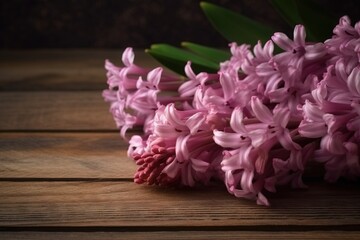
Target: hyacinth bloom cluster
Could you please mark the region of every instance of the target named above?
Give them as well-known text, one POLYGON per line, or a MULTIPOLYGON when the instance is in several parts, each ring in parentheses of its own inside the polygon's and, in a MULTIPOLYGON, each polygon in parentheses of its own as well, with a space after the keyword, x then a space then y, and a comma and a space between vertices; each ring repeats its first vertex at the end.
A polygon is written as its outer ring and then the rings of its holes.
POLYGON ((143 134, 133 135, 129 140, 128 154, 139 166, 134 178, 134 182, 168 186, 187 186, 191 187, 208 184, 213 179, 224 182, 229 192, 237 197, 255 200, 261 205, 269 205, 266 193, 276 191, 277 186, 286 185, 296 188, 305 188, 302 176, 310 160, 324 164, 326 181, 334 182, 341 177, 355 179, 360 176, 360 23, 352 26, 348 17, 341 17, 338 25, 334 28, 332 37, 324 42, 307 42, 305 29, 301 24, 295 27, 292 39, 282 33, 274 33, 270 40, 264 43, 258 42, 252 49, 250 45, 230 43, 231 59, 220 64, 220 70, 215 74, 193 72, 190 61, 185 65, 186 80, 174 75, 164 73, 162 68, 148 69, 142 68, 134 64, 134 54, 131 48, 127 48, 123 54, 123 67, 118 67, 106 60, 106 65, 109 89, 103 92, 104 99, 110 103, 110 110, 124 138, 127 130, 136 126, 143 126, 143 134), (280 53, 274 54, 274 45, 282 49, 280 53))

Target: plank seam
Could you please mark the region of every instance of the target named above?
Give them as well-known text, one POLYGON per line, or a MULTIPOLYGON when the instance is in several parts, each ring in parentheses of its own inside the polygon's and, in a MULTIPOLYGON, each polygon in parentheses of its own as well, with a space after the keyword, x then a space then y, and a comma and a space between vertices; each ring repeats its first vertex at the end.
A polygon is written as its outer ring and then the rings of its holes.
POLYGON ((133 178, 0 178, 0 182, 49 182, 133 182, 133 178))
POLYGON ((17 231, 30 231, 53 232, 151 232, 166 231, 170 232, 183 231, 209 231, 213 232, 224 231, 256 231, 275 232, 279 231, 298 232, 325 231, 341 231, 358 232, 360 228, 360 225, 355 224, 353 225, 300 225, 258 225, 244 226, 240 225, 236 226, 123 226, 78 226, 33 226, 12 226, 0 227, 0 231, 6 231, 10 232, 17 231))

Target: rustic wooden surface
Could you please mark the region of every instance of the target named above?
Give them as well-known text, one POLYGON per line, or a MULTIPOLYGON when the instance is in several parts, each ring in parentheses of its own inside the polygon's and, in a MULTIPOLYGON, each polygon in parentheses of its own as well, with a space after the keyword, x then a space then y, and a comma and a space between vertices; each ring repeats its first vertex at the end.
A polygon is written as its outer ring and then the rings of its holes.
MULTIPOLYGON (((33 50, 29 51, 0 51, 0 239, 277 239, 360 239, 360 191, 358 183, 343 182, 333 185, 324 183, 311 172, 305 180, 310 188, 304 191, 283 189, 270 197, 272 208, 260 207, 249 201, 236 199, 227 193, 225 188, 215 183, 207 188, 178 190, 136 185, 131 181, 136 165, 126 157, 126 144, 121 140, 108 111, 108 105, 101 99, 101 90, 106 87, 103 61, 106 57, 120 64, 121 50, 33 50)), ((154 66, 154 62, 141 53, 135 61, 143 65, 154 66)))

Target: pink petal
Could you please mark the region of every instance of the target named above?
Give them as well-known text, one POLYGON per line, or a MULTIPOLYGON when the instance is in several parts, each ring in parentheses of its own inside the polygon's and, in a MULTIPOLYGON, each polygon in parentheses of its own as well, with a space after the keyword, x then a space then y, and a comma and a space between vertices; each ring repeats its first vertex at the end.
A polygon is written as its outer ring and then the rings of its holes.
POLYGON ((339 132, 335 132, 334 134, 329 134, 323 137, 321 141, 321 148, 325 149, 329 152, 337 155, 343 154, 347 151, 346 150, 343 145, 343 139, 344 139, 343 135, 339 132))
POLYGON ((113 74, 116 74, 122 69, 116 66, 111 62, 107 59, 105 61, 105 69, 113 74))
MULTIPOLYGON (((353 110, 351 106, 348 103, 350 101, 351 97, 349 93, 348 92, 345 92, 336 94, 337 96, 337 98, 332 98, 331 101, 325 100, 322 101, 321 110, 325 112, 330 113, 335 115, 339 115, 346 114, 352 111, 353 110), (332 102, 336 100, 341 101, 345 101, 346 103, 342 103, 332 102)), ((334 90, 332 93, 336 93, 334 90)), ((328 100, 330 98, 329 96, 328 100)))
POLYGON ((305 56, 305 59, 310 60, 316 60, 320 58, 321 58, 327 54, 326 48, 324 44, 322 43, 316 43, 318 44, 310 45, 306 46, 305 48, 306 52, 304 56, 305 56))
POLYGON ((348 142, 344 144, 344 145, 347 150, 346 163, 350 173, 350 177, 355 178, 360 176, 360 165, 358 153, 358 145, 354 143, 350 142, 348 142))
POLYGON ((337 131, 340 128, 344 127, 349 121, 349 117, 346 115, 335 116, 332 114, 325 114, 323 117, 323 118, 325 122, 328 127, 328 131, 329 133, 333 133, 337 131))
POLYGON ((288 167, 288 164, 289 162, 282 159, 277 158, 273 158, 272 163, 275 173, 276 174, 277 174, 283 171, 287 171, 288 167))
POLYGON ((296 144, 298 143, 293 142, 289 132, 286 128, 282 133, 278 135, 278 139, 280 143, 285 149, 290 150, 297 150, 301 149, 300 145, 296 144))
POLYGON ((356 118, 355 118, 349 121, 346 125, 346 127, 349 129, 347 130, 354 131, 359 131, 360 129, 360 117, 356 118))
POLYGON ((322 81, 318 83, 316 89, 315 89, 311 92, 312 96, 316 102, 317 104, 321 104, 325 98, 327 94, 327 92, 326 81, 322 81))
POLYGON ((254 192, 253 183, 254 175, 254 171, 244 170, 243 173, 241 180, 241 188, 246 192, 254 192))
POLYGON ((273 42, 270 40, 268 40, 265 44, 263 50, 264 55, 266 55, 269 59, 271 58, 273 54, 274 48, 273 42))
POLYGON ((139 89, 138 91, 131 95, 128 95, 128 98, 126 99, 126 103, 128 107, 130 107, 134 110, 135 110, 139 113, 146 114, 150 114, 154 113, 154 108, 156 108, 157 104, 157 92, 156 90, 152 90, 148 91, 143 89, 139 89))
POLYGON ((270 178, 266 178, 264 185, 264 187, 267 191, 275 193, 276 191, 275 185, 276 183, 276 177, 268 177, 270 178))
POLYGON ((126 139, 125 135, 127 130, 130 128, 132 128, 137 121, 137 118, 136 117, 129 114, 126 114, 124 120, 123 118, 124 122, 124 123, 121 129, 120 134, 124 139, 126 139))
POLYGON ((251 155, 253 149, 252 146, 246 145, 245 145, 234 151, 238 152, 236 153, 232 156, 227 158, 224 158, 222 162, 221 161, 222 170, 226 171, 228 170, 245 169, 252 170, 254 169, 253 164, 253 158, 251 155))
POLYGON ((274 47, 273 42, 270 40, 266 42, 263 48, 262 48, 260 40, 254 47, 254 53, 256 57, 262 60, 267 60, 271 58, 273 53, 274 47))
POLYGON ((305 29, 303 25, 296 25, 294 29, 294 40, 295 44, 297 44, 299 46, 305 46, 305 42, 306 34, 305 29))
POLYGON ((224 73, 220 75, 220 83, 222 87, 224 95, 225 102, 226 101, 230 99, 231 99, 234 94, 235 90, 235 83, 233 79, 231 78, 229 74, 225 73, 224 73))
POLYGON ((135 56, 132 48, 129 47, 125 49, 122 56, 122 61, 125 66, 129 67, 133 65, 134 59, 135 56))
POLYGON ((198 89, 199 83, 197 81, 189 80, 181 84, 181 85, 178 90, 180 94, 180 96, 185 97, 191 96, 195 94, 196 90, 198 89))
POLYGON ((359 67, 355 67, 357 68, 354 68, 347 79, 347 84, 350 92, 359 97, 360 97, 360 69, 359 67))
POLYGON ((189 128, 191 136, 198 132, 198 130, 202 127, 205 122, 206 118, 202 112, 198 112, 193 115, 186 120, 185 125, 189 128))
POLYGON ((192 169, 190 164, 189 164, 186 166, 182 167, 181 172, 181 180, 183 184, 183 185, 193 187, 195 185, 195 181, 192 174, 192 169))
POLYGON ((275 74, 276 72, 276 71, 272 65, 271 65, 267 62, 263 63, 262 63, 256 66, 256 73, 258 76, 265 77, 271 76, 275 74))
POLYGON ((144 140, 143 140, 141 136, 137 135, 133 135, 129 141, 129 145, 127 153, 129 157, 133 157, 132 156, 133 153, 140 154, 144 153, 146 144, 144 140))
POLYGON ((146 82, 144 82, 141 76, 140 76, 137 81, 136 84, 136 88, 139 89, 147 86, 146 82))
POLYGON ((279 89, 278 89, 267 92, 267 95, 271 101, 272 102, 282 102, 286 100, 289 97, 288 94, 287 88, 281 88, 279 89))
POLYGON ((243 133, 244 135, 247 131, 243 123, 243 111, 238 107, 237 107, 233 110, 230 121, 230 125, 233 130, 238 133, 243 133))
POLYGON ((269 157, 269 153, 265 146, 264 148, 263 146, 267 144, 266 143, 262 146, 259 146, 255 151, 256 154, 255 167, 257 173, 263 175, 265 172, 266 165, 268 161, 269 157))
POLYGON ((169 139, 170 138, 177 138, 180 134, 180 133, 176 131, 176 130, 173 126, 165 124, 155 124, 153 132, 158 136, 160 137, 169 139))
POLYGON ((270 206, 270 204, 266 197, 260 192, 258 194, 257 200, 257 204, 259 205, 270 206))
POLYGON ((310 138, 317 138, 325 136, 327 133, 327 129, 325 125, 325 122, 301 122, 301 124, 299 126, 298 130, 301 136, 307 137, 310 138))
POLYGON ((190 136, 185 136, 181 135, 183 136, 179 136, 176 141, 176 158, 180 163, 187 162, 189 159, 189 151, 187 147, 187 142, 190 136))
POLYGON ((103 90, 102 95, 105 101, 108 102, 113 102, 117 100, 116 93, 114 91, 110 90, 103 90))
POLYGON ((147 76, 147 81, 152 84, 152 87, 156 89, 158 88, 158 85, 160 81, 163 70, 161 67, 157 67, 159 68, 156 68, 149 72, 147 76))
POLYGON ((198 82, 202 85, 204 85, 209 78, 209 74, 204 72, 199 73, 196 77, 198 82))
POLYGON ((209 167, 209 163, 202 160, 201 159, 191 158, 191 162, 192 170, 193 168, 196 172, 200 172, 202 173, 206 172, 209 167))
POLYGON ((290 117, 290 112, 288 108, 283 108, 277 107, 279 108, 275 108, 273 112, 274 112, 274 117, 273 115, 274 123, 275 123, 279 125, 284 128, 286 127, 289 121, 290 117))
POLYGON ((348 74, 346 71, 346 67, 344 62, 343 59, 340 59, 340 60, 336 62, 335 67, 335 73, 337 77, 341 80, 346 81, 348 74))
POLYGON ((271 123, 273 122, 273 117, 271 111, 262 103, 260 99, 255 96, 252 96, 251 99, 251 106, 253 111, 255 115, 261 122, 270 124, 271 123))
MULTIPOLYGON (((239 162, 239 158, 237 154, 230 156, 223 159, 221 163, 221 167, 222 171, 224 171, 226 175, 233 176, 229 173, 232 171, 239 168, 240 167, 238 163, 239 162)), ((228 178, 227 180, 229 180, 228 178)))
POLYGON ((243 136, 239 133, 229 133, 221 131, 215 130, 214 131, 214 139, 215 143, 216 143, 222 147, 227 148, 233 148, 235 149, 245 145, 248 145, 250 142, 248 138, 242 138, 243 136))
POLYGON ((306 119, 310 119, 312 121, 317 121, 321 122, 323 118, 324 113, 321 111, 319 107, 312 103, 308 100, 306 100, 304 105, 303 106, 303 111, 306 118, 306 119))
POLYGON ((274 34, 271 38, 278 46, 284 50, 288 51, 292 51, 294 44, 284 33, 276 32, 278 33, 274 33, 274 34))
POLYGON ((176 161, 172 161, 171 163, 164 168, 162 172, 166 174, 168 177, 173 179, 178 175, 180 168, 181 165, 176 161))
POLYGON ((267 127, 263 127, 255 130, 252 130, 249 136, 251 139, 251 143, 254 148, 258 147, 264 143, 269 138, 268 134, 267 127))
POLYGON ((185 67, 185 73, 187 77, 191 80, 196 79, 196 75, 193 71, 191 67, 191 63, 192 62, 188 61, 185 67))
POLYGON ((175 107, 174 103, 170 103, 172 104, 169 104, 165 107, 164 114, 167 120, 174 128, 178 128, 181 129, 185 125, 183 121, 178 114, 178 112, 175 107))
POLYGON ((289 163, 290 169, 294 171, 303 170, 304 170, 303 159, 303 155, 302 157, 301 151, 297 150, 292 150, 290 154, 289 163))
POLYGON ((258 41, 256 45, 255 45, 253 49, 255 56, 259 58, 260 56, 261 58, 263 54, 262 52, 262 48, 261 41, 258 41))

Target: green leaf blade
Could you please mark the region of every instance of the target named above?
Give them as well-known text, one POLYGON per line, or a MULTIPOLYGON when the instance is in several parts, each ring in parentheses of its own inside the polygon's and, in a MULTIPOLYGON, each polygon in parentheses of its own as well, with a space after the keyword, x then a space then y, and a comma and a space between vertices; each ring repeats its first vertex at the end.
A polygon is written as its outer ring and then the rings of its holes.
POLYGON ((149 54, 163 65, 173 71, 181 75, 185 76, 184 68, 187 62, 190 61, 192 62, 192 67, 195 72, 208 72, 212 73, 217 72, 219 68, 219 64, 184 50, 167 44, 153 44, 151 48, 145 51, 149 54))
POLYGON ((216 30, 221 34, 228 40, 232 42, 234 41, 241 44, 243 43, 252 44, 252 45, 256 44, 258 40, 265 42, 271 37, 273 32, 272 29, 264 25, 242 15, 229 10, 207 2, 201 2, 200 5, 203 11, 216 30))
POLYGON ((337 18, 332 15, 327 9, 321 6, 315 2, 311 0, 295 0, 298 7, 300 15, 308 32, 310 32, 314 39, 310 40, 319 41, 323 41, 331 37, 333 27, 337 24, 337 18))
POLYGON ((227 60, 231 57, 230 51, 226 51, 215 48, 213 48, 190 42, 182 42, 181 45, 185 48, 200 56, 210 60, 217 63, 223 62, 227 60))
POLYGON ((295 0, 270 0, 270 2, 273 6, 290 26, 293 27, 298 24, 302 24, 304 22, 303 21, 298 11, 298 8, 296 3, 295 0))

